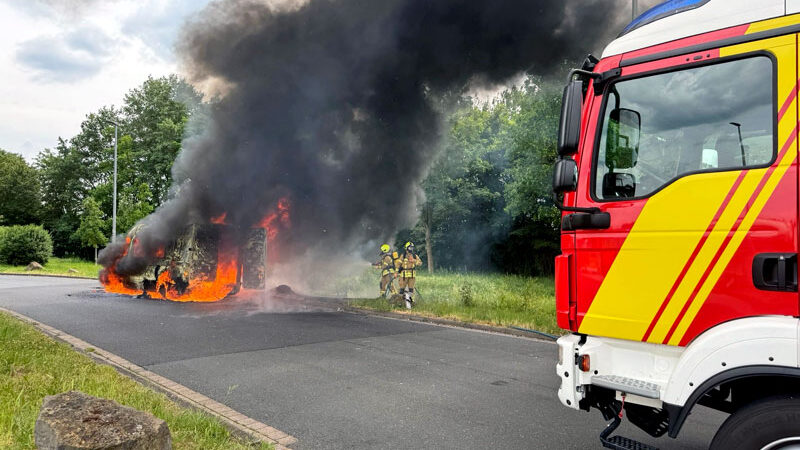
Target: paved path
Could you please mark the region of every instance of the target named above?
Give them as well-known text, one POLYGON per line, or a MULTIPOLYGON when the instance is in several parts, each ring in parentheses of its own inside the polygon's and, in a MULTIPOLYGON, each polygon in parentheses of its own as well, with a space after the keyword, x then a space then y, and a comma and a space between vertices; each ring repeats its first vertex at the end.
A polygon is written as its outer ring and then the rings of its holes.
MULTIPOLYGON (((597 436, 605 424, 599 414, 573 411, 559 405, 555 394, 559 380, 554 372, 556 345, 546 342, 319 309, 317 305, 298 301, 275 303, 259 298, 228 300, 214 304, 185 304, 132 298, 102 293, 94 281, 36 277, 0 276, 0 305, 61 330, 173 380, 300 439, 293 449, 376 448, 548 448, 569 449, 600 448, 597 436)), ((688 421, 679 440, 649 438, 631 425, 622 426, 623 434, 665 448, 705 448, 725 416, 699 407, 688 421)))

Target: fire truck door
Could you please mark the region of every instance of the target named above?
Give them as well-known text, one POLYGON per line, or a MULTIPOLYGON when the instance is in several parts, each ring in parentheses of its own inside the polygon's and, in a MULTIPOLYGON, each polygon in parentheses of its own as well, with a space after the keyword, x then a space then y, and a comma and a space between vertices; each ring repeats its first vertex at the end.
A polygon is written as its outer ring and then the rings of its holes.
POLYGON ((756 315, 798 315, 797 273, 798 191, 797 168, 797 47, 795 34, 746 43, 631 65, 622 56, 621 76, 605 84, 601 101, 595 101, 590 118, 596 122, 596 136, 586 139, 582 148, 576 206, 597 208, 611 215, 610 228, 575 230, 579 333, 682 346, 706 329, 724 321, 756 315))

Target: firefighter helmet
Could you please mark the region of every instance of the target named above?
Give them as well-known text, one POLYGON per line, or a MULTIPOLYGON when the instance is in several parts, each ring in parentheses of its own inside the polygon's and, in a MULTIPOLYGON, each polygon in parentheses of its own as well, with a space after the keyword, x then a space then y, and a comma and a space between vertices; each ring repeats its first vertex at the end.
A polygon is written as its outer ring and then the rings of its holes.
POLYGON ((382 244, 380 248, 381 252, 386 253, 388 253, 390 250, 390 246, 387 244, 382 244))
POLYGON ((406 242, 404 246, 405 251, 406 250, 410 250, 409 249, 413 250, 414 246, 413 242, 406 242))

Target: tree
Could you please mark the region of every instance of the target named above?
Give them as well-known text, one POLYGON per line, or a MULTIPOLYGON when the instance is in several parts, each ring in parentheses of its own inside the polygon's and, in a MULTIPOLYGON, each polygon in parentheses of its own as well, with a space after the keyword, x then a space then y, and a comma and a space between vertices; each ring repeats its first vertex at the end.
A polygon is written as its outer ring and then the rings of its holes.
MULTIPOLYGON (((125 132, 132 137, 131 163, 137 168, 138 178, 146 183, 158 205, 165 200, 172 181, 171 167, 179 151, 190 112, 189 107, 178 99, 179 94, 182 100, 196 102, 200 96, 183 81, 173 76, 158 78, 149 78, 138 88, 132 90, 126 95, 123 110, 126 120, 125 132)), ((191 106, 196 110, 196 105, 191 106)))
POLYGON ((429 270, 435 267, 475 270, 501 270, 507 272, 529 274, 552 274, 553 258, 559 249, 558 234, 560 216, 551 199, 550 183, 560 107, 560 95, 555 85, 530 75, 522 86, 508 89, 490 103, 478 103, 466 97, 447 103, 453 107, 446 115, 447 134, 438 157, 423 184, 426 201, 421 205, 419 222, 413 229, 400 231, 398 241, 411 240, 423 242, 429 270))
POLYGON ((41 188, 36 169, 27 164, 22 156, 0 149, 0 225, 20 225, 38 222, 41 203, 41 188))
POLYGON ((95 262, 97 262, 97 247, 103 245, 108 241, 102 231, 104 223, 100 209, 97 203, 92 197, 87 197, 83 203, 83 210, 80 219, 80 224, 75 234, 83 245, 93 247, 95 256, 95 262))
MULTIPOLYGON (((108 121, 115 121, 119 124, 118 157, 118 230, 123 232, 165 200, 172 181, 171 174, 172 163, 180 149, 183 136, 202 133, 209 114, 209 104, 202 101, 202 96, 190 85, 175 76, 154 79, 150 78, 127 94, 122 108, 104 107, 87 115, 78 134, 67 140, 60 138, 55 150, 46 149, 37 157, 36 165, 43 190, 42 222, 53 238, 54 250, 57 255, 76 254, 89 255, 75 233, 80 225, 80 215, 86 198, 93 197, 104 217, 112 216, 114 127, 108 121), (197 118, 187 130, 187 122, 190 116, 197 118)), ((110 236, 110 221, 105 219, 102 232, 110 236)))
POLYGON ((46 149, 38 155, 35 164, 38 170, 42 189, 42 212, 41 216, 43 225, 52 234, 54 254, 62 256, 73 252, 74 248, 81 245, 73 238, 75 230, 79 227, 79 214, 81 207, 81 203, 89 193, 89 188, 85 182, 89 175, 87 166, 83 164, 82 158, 67 141, 60 139, 55 151, 46 149))
POLYGON ((152 195, 147 184, 142 181, 136 189, 129 187, 121 192, 118 208, 118 217, 117 219, 119 230, 126 231, 133 227, 137 222, 148 215, 153 212, 154 208, 150 201, 152 195))

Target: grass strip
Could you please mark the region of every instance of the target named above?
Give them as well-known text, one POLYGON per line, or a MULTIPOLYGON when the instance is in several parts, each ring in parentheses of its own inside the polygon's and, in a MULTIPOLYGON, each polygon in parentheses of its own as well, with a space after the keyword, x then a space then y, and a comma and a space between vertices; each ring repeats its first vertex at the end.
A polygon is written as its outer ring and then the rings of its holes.
POLYGON ((179 406, 164 395, 156 392, 122 375, 110 366, 95 363, 87 356, 75 351, 68 345, 54 340, 38 331, 34 327, 0 312, 0 406, 0 448, 23 449, 34 449, 34 424, 44 397, 70 390, 79 390, 90 395, 114 400, 121 404, 151 413, 167 422, 171 432, 174 449, 233 449, 272 448, 266 444, 252 445, 236 437, 217 419, 205 413, 179 406))
MULTIPOLYGON (((410 313, 430 317, 437 317, 498 326, 517 326, 559 335, 564 333, 556 325, 554 286, 554 279, 546 277, 528 277, 515 275, 495 274, 440 272, 429 274, 419 271, 417 279, 417 286, 419 290, 414 308, 410 313)), ((391 305, 386 299, 379 298, 351 300, 351 306, 382 311, 407 312, 403 307, 391 305)), ((368 274, 351 279, 354 284, 367 282, 375 285, 373 291, 377 291, 377 278, 368 274)))
POLYGON ((18 273, 31 274, 54 275, 97 278, 100 267, 93 262, 87 261, 77 258, 63 258, 51 257, 47 264, 45 264, 43 270, 33 271, 29 272, 25 270, 25 266, 15 266, 4 264, 0 264, 0 273, 18 273), (71 268, 76 272, 69 272, 71 268))

